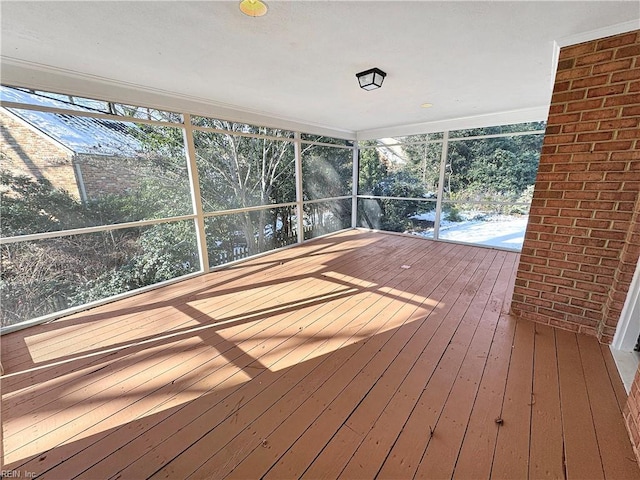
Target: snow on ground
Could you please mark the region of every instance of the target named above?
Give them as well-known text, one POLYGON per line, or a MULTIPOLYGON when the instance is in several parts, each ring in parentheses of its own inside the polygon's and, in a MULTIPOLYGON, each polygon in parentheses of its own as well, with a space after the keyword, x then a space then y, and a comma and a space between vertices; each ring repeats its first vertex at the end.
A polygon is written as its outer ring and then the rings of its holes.
MULTIPOLYGON (((440 226, 439 239, 486 245, 517 250, 521 250, 528 220, 528 216, 524 215, 520 216, 496 215, 466 220, 459 222, 442 221, 440 226)), ((430 212, 425 214, 411 217, 419 220, 435 221, 435 212, 430 212)), ((411 233, 433 239, 433 228, 422 232, 413 232, 411 233)))

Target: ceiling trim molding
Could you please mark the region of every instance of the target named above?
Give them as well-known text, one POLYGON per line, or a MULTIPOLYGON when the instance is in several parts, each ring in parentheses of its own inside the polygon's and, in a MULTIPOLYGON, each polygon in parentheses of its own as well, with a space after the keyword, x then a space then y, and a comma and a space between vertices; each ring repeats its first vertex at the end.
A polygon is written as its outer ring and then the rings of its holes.
POLYGON ((268 127, 299 131, 306 133, 337 137, 355 141, 355 132, 291 119, 278 117, 262 112, 239 108, 200 98, 142 86, 135 84, 77 72, 0 55, 1 73, 0 81, 5 85, 37 89, 64 94, 83 96, 100 100, 119 102, 177 112, 187 112, 193 115, 209 116, 226 120, 268 127))
POLYGON ((573 35, 562 37, 556 40, 559 47, 564 47, 611 36, 624 33, 631 31, 640 29, 640 18, 617 24, 573 35))
POLYGON ((357 132, 357 141, 426 133, 431 133, 462 129, 474 128, 540 121, 546 121, 548 115, 549 105, 538 107, 473 116, 455 118, 439 121, 392 127, 367 130, 357 132))

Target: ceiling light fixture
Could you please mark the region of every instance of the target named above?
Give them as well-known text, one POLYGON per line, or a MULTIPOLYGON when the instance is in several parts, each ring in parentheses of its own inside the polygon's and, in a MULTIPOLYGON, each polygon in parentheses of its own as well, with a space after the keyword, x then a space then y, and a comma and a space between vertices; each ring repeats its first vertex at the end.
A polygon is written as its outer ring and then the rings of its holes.
POLYGON ((356 74, 359 84, 362 89, 369 90, 380 88, 387 74, 378 68, 373 68, 356 74))
POLYGON ((246 15, 253 17, 258 17, 262 16, 266 14, 268 9, 267 5, 261 0, 242 0, 239 5, 240 11, 246 15))

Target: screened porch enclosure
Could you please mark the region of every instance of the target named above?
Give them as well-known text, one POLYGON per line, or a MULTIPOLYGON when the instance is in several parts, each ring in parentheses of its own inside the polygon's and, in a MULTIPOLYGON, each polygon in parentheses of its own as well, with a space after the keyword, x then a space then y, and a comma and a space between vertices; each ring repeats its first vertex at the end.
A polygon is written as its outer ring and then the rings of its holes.
POLYGON ((8 469, 46 478, 374 478, 514 478, 637 478, 639 473, 621 416, 627 398, 609 350, 594 339, 514 319, 508 312, 522 240, 527 223, 545 125, 535 122, 362 140, 333 137, 12 87, 2 87, 4 138, 2 262, 3 459, 8 469))
POLYGON ((2 318, 3 332, 78 311, 82 308, 201 273, 317 237, 354 227, 416 235, 426 238, 480 244, 518 251, 522 245, 544 128, 539 122, 358 141, 232 122, 220 119, 14 87, 2 86, 3 151, 3 228, 1 242, 3 263, 2 318))

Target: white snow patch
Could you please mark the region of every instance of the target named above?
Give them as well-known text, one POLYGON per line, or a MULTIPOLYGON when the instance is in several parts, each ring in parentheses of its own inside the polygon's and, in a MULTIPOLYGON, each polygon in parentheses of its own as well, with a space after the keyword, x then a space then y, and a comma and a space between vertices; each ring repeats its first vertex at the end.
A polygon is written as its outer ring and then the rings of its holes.
MULTIPOLYGON (((446 220, 441 221, 439 232, 439 239, 486 245, 516 250, 521 250, 528 221, 528 215, 518 216, 497 215, 478 220, 470 220, 459 222, 450 222, 446 220)), ((435 221, 435 212, 430 212, 412 218, 423 220, 435 221)), ((410 233, 428 238, 433 238, 433 228, 420 232, 408 232, 410 233)))

